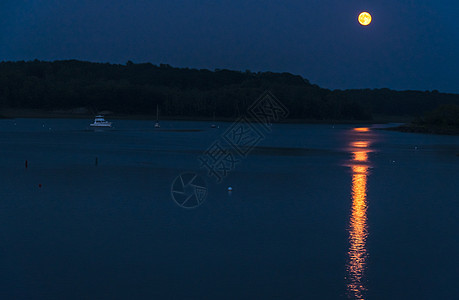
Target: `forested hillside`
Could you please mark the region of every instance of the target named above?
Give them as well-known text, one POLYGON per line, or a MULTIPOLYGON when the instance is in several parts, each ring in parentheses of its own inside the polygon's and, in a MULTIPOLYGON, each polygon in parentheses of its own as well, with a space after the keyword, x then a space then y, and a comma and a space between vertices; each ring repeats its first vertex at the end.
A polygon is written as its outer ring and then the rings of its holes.
POLYGON ((263 91, 269 90, 288 107, 292 119, 339 120, 369 120, 376 114, 403 116, 420 116, 442 104, 459 104, 459 94, 443 94, 436 91, 395 91, 387 89, 342 90, 329 90, 310 83, 300 76, 284 73, 217 70, 213 71, 182 68, 175 68, 168 65, 136 64, 129 62, 124 65, 95 63, 72 60, 49 62, 35 60, 28 62, 0 62, 0 109, 39 109, 47 111, 86 108, 93 112, 107 110, 124 114, 156 114, 156 104, 160 106, 161 116, 210 117, 214 114, 218 117, 232 117, 242 113, 263 91))

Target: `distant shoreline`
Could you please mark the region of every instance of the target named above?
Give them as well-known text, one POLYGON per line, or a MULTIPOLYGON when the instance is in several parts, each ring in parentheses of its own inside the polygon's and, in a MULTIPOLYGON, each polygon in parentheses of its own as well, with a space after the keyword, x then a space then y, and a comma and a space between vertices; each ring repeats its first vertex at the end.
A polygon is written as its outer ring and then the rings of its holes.
MULTIPOLYGON (((17 110, 10 109, 0 111, 0 119, 32 118, 45 119, 86 119, 91 120, 95 117, 93 114, 65 112, 61 112, 38 110, 17 110)), ((377 116, 372 120, 333 120, 329 119, 325 120, 305 119, 285 119, 280 123, 295 124, 374 124, 397 123, 406 123, 412 120, 408 117, 392 116, 377 116)), ((238 117, 216 117, 215 120, 211 117, 199 116, 194 117, 188 116, 160 116, 160 121, 197 121, 234 122, 238 117)), ((156 121, 156 115, 128 114, 124 115, 115 113, 111 113, 109 114, 105 114, 106 120, 147 120, 156 121)))
POLYGON ((412 124, 406 124, 399 126, 395 127, 385 128, 385 130, 397 131, 401 132, 410 133, 432 134, 439 135, 450 135, 454 136, 459 135, 459 129, 458 127, 446 126, 440 126, 426 125, 414 124, 410 123, 412 124))
MULTIPOLYGON (((392 116, 378 116, 371 120, 325 120, 303 119, 286 119, 280 123, 287 124, 361 124, 376 124, 403 123, 403 125, 393 127, 383 128, 382 130, 398 131, 408 133, 434 134, 439 135, 459 135, 459 128, 454 127, 436 126, 419 125, 411 123, 412 119, 408 117, 392 116)), ((13 110, 4 110, 0 112, 0 119, 34 118, 41 119, 86 119, 91 122, 95 115, 67 112, 61 112, 37 110, 13 110)), ((159 121, 174 121, 221 122, 233 122, 238 118, 216 118, 215 121, 212 117, 164 116, 159 121)), ((111 113, 105 115, 107 120, 138 120, 155 121, 157 116, 149 115, 134 114, 126 115, 111 113)))

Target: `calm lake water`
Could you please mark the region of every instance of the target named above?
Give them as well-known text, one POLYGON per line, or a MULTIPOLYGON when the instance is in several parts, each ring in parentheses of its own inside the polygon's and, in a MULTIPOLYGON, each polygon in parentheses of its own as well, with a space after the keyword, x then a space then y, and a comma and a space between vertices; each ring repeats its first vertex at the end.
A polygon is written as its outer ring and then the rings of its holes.
POLYGON ((379 130, 374 126, 282 124, 260 129, 263 135, 259 144, 235 165, 219 183, 200 166, 199 158, 214 142, 219 141, 230 123, 221 123, 213 130, 207 122, 183 122, 163 121, 161 130, 153 129, 154 121, 115 121, 115 129, 97 132, 88 129, 89 120, 37 119, 0 120, 0 271, 0 299, 443 299, 453 299, 459 296, 458 275, 459 137, 412 134, 379 130), (207 196, 203 204, 194 209, 183 209, 172 199, 171 184, 182 172, 193 172, 206 182, 207 196))

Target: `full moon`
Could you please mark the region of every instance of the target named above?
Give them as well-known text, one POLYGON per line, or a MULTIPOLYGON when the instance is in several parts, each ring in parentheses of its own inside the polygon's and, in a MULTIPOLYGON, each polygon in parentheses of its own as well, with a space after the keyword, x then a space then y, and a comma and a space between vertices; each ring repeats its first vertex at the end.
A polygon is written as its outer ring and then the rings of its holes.
POLYGON ((368 26, 372 21, 372 16, 367 12, 361 12, 358 18, 359 23, 364 26, 368 26))

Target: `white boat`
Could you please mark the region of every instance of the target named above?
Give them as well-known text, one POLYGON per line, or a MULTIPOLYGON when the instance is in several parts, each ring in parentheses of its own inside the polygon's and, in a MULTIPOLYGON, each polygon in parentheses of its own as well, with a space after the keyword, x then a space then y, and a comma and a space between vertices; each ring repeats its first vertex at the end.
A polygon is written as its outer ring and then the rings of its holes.
POLYGON ((112 127, 112 123, 105 120, 103 115, 97 115, 95 118, 94 123, 90 124, 91 127, 104 128, 110 128, 112 127))

